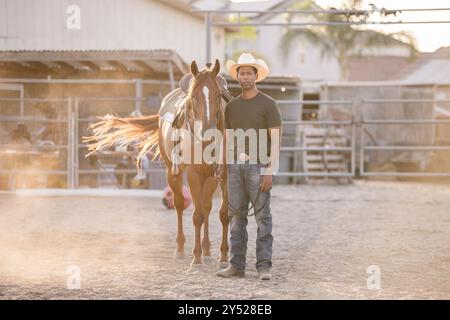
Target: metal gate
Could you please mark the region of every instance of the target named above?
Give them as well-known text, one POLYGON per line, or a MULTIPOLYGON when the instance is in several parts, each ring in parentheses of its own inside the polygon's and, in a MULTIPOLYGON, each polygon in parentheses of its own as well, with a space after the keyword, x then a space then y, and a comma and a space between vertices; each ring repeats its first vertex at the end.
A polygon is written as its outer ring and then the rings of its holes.
POLYGON ((0 151, 0 163, 1 189, 11 189, 27 187, 46 187, 50 184, 56 187, 73 187, 71 172, 72 168, 73 148, 71 144, 73 122, 71 118, 71 99, 35 99, 13 98, 0 98, 0 120, 1 126, 0 139, 2 147, 0 151), (35 140, 38 144, 31 144, 35 140))
POLYGON ((384 172, 366 171, 364 162, 367 152, 382 151, 401 152, 405 155, 405 152, 418 152, 423 153, 428 152, 446 152, 450 151, 450 146, 444 145, 437 145, 436 140, 436 125, 442 125, 447 126, 450 124, 450 120, 436 120, 434 113, 434 107, 436 103, 449 104, 450 100, 442 99, 361 99, 361 109, 370 104, 376 105, 391 104, 401 104, 405 105, 412 104, 409 108, 414 108, 415 105, 421 106, 424 104, 430 104, 433 111, 432 119, 364 119, 363 112, 360 113, 361 117, 359 121, 360 129, 360 134, 359 167, 361 176, 380 176, 409 177, 450 177, 450 172, 400 172, 386 171, 384 172), (406 130, 419 126, 427 128, 431 133, 428 145, 407 143, 406 139, 394 145, 367 145, 367 141, 365 133, 367 128, 378 126, 389 127, 395 127, 406 130))

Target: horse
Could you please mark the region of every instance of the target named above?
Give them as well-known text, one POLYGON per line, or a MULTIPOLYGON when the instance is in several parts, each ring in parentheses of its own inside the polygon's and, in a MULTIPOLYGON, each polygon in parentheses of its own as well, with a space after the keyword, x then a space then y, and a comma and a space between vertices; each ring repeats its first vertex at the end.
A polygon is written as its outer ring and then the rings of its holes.
POLYGON ((183 128, 189 131, 189 138, 192 143, 200 143, 204 148, 206 144, 194 129, 194 122, 201 123, 202 132, 208 129, 219 129, 223 138, 224 129, 224 104, 232 98, 226 87, 226 80, 219 75, 220 63, 216 58, 213 68, 209 63, 206 68, 199 70, 196 61, 192 62, 190 68, 191 72, 180 81, 182 87, 189 83, 188 88, 178 88, 169 93, 162 101, 158 114, 133 118, 122 118, 108 114, 98 122, 90 126, 95 135, 87 137, 83 140, 88 143, 89 155, 99 150, 119 143, 123 145, 134 145, 139 151, 137 158, 137 167, 140 168, 142 159, 150 150, 154 151, 153 160, 159 156, 165 162, 167 182, 174 194, 174 206, 177 212, 177 232, 176 241, 177 247, 174 255, 175 259, 183 259, 185 255, 184 247, 185 239, 183 224, 184 197, 183 192, 183 173, 186 172, 188 184, 190 191, 194 208, 192 219, 195 230, 195 237, 193 251, 193 258, 188 272, 195 273, 203 267, 203 259, 212 261, 209 235, 209 217, 212 207, 212 197, 219 183, 221 187, 222 201, 219 213, 222 226, 222 237, 220 245, 220 255, 217 267, 221 269, 228 267, 228 197, 226 183, 226 169, 223 173, 223 181, 218 183, 214 177, 216 164, 204 161, 203 156, 200 163, 180 163, 174 160, 172 153, 177 144, 171 140, 171 135, 178 129, 183 128), (203 225, 203 238, 201 238, 201 229, 203 225))

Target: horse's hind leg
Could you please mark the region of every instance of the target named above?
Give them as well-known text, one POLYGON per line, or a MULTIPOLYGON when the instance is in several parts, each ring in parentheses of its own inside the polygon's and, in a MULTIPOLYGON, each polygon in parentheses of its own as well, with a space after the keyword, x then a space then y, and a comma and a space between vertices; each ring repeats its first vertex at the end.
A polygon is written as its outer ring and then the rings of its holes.
POLYGON ((166 173, 167 181, 173 193, 173 197, 174 205, 176 209, 177 213, 177 238, 176 236, 177 248, 173 258, 184 258, 185 256, 184 248, 185 240, 183 225, 184 198, 183 193, 183 177, 182 173, 177 175, 173 175, 170 167, 166 169, 166 173))

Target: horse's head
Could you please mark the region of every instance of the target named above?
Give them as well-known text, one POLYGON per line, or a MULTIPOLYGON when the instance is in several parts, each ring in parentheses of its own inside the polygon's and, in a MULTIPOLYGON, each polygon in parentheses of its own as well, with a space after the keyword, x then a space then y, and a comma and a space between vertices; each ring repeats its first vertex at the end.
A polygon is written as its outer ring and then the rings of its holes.
POLYGON ((186 104, 187 119, 193 128, 195 120, 199 124, 202 124, 198 132, 202 134, 208 129, 223 129, 223 112, 221 104, 222 100, 221 91, 217 79, 220 69, 220 62, 216 59, 214 66, 211 68, 206 68, 199 71, 198 66, 194 60, 191 64, 191 72, 193 76, 190 86, 186 104))

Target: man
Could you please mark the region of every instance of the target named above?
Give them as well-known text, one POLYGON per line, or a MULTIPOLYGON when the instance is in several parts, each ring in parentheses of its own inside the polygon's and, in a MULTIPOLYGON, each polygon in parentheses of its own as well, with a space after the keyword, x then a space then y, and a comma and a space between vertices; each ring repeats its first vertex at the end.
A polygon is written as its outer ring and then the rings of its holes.
MULTIPOLYGON (((264 79, 269 74, 269 69, 264 61, 260 59, 255 59, 250 53, 242 53, 237 62, 227 61, 227 68, 231 76, 237 80, 241 87, 242 93, 227 104, 225 111, 225 126, 227 133, 224 137, 224 147, 222 151, 222 161, 227 165, 227 183, 229 202, 230 240, 230 264, 228 268, 219 271, 216 275, 228 278, 237 276, 242 277, 245 273, 248 236, 246 227, 248 222, 249 208, 251 202, 257 226, 256 253, 256 267, 260 280, 270 280, 272 263, 272 218, 270 210, 270 192, 273 180, 272 171, 268 171, 277 155, 270 152, 271 146, 270 136, 277 131, 277 137, 281 137, 281 116, 275 100, 256 89, 256 83, 264 79), (252 136, 257 139, 257 150, 250 148, 251 141, 245 137, 234 136, 230 142, 228 137, 230 129, 248 132, 250 138, 252 129, 257 133, 252 136), (261 163, 260 148, 268 151, 270 163, 261 163), (240 137, 244 139, 245 151, 240 153, 238 146, 240 137), (260 132, 267 132, 268 137, 264 141, 260 140, 260 132), (231 164, 229 156, 230 145, 233 151, 231 164)), ((220 167, 215 179, 221 182, 224 168, 220 167)))

